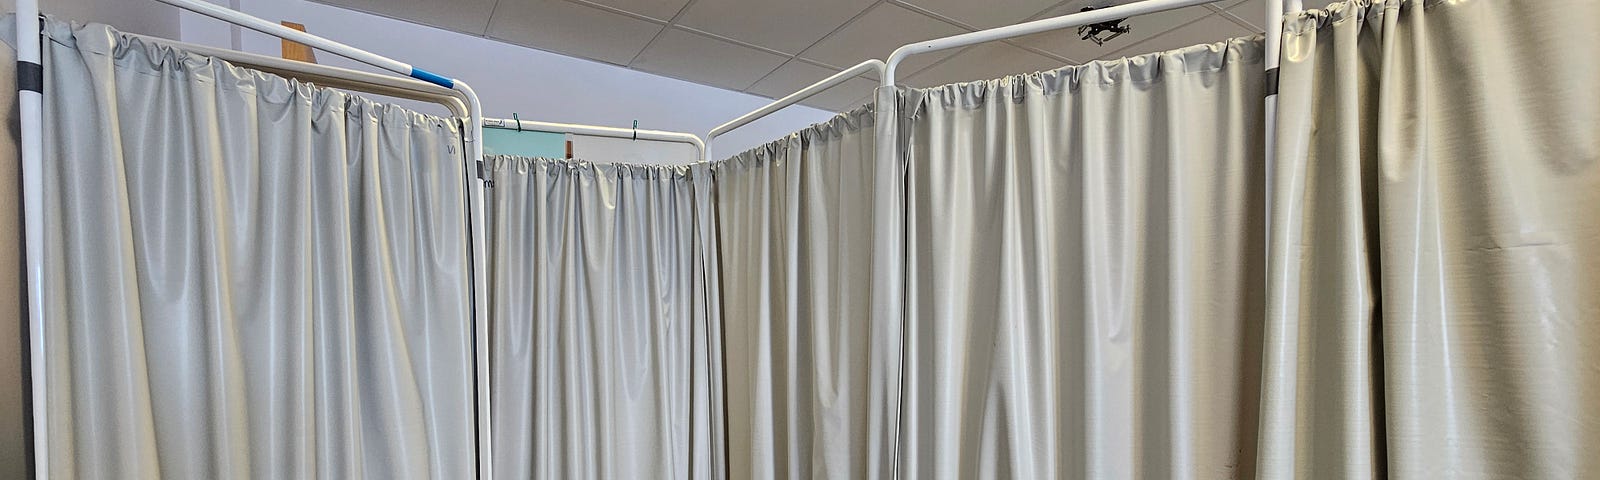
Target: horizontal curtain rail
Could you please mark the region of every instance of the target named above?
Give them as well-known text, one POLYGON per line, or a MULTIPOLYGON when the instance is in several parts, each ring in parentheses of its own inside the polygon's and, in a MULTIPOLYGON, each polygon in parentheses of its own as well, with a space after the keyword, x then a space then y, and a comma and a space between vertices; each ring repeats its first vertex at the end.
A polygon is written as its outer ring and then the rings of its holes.
POLYGON ((703 159, 706 154, 705 142, 692 133, 597 126, 580 124, 570 124, 524 120, 485 118, 483 125, 490 128, 528 130, 555 133, 561 133, 604 137, 655 141, 688 144, 694 146, 697 152, 696 159, 703 159))
POLYGON ((909 56, 952 49, 1049 31, 1071 28, 1197 5, 1213 3, 1221 0, 1147 0, 1137 2, 979 31, 904 45, 892 52, 885 63, 885 69, 881 79, 881 86, 894 86, 896 70, 899 63, 909 56))
MULTIPOLYGON (((884 72, 884 62, 874 59, 870 59, 824 79, 715 128, 708 133, 705 139, 707 146, 723 134, 746 125, 789 106, 796 104, 853 78, 869 73, 874 73, 881 76, 884 72)), ((705 148, 705 154, 709 156, 709 148, 705 148)), ((709 157, 702 160, 709 162, 709 157)))

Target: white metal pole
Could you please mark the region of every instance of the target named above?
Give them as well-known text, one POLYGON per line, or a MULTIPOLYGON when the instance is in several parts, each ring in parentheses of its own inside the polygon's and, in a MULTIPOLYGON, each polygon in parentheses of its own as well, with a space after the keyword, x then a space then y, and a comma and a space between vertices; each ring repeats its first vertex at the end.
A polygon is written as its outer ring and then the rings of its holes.
MULTIPOLYGON (((1278 93, 1278 78, 1284 10, 1287 0, 1267 0, 1266 5, 1265 60, 1266 94, 1264 98, 1264 174, 1268 185, 1272 184, 1276 173, 1275 160, 1278 93)), ((1270 257, 1273 238, 1273 210, 1274 194, 1269 188, 1266 192, 1265 204, 1265 253, 1270 257)), ((1268 278, 1272 278, 1269 268, 1268 278)))
POLYGON ((156 0, 161 2, 274 36, 300 43, 325 51, 404 75, 411 75, 411 66, 407 64, 346 45, 331 41, 315 35, 295 30, 234 10, 200 0, 156 0))
POLYGON ((485 480, 493 479, 492 410, 489 364, 489 314, 488 293, 486 223, 485 208, 486 200, 482 134, 483 122, 481 101, 473 89, 466 82, 452 81, 452 88, 462 92, 468 100, 469 119, 463 130, 467 132, 464 136, 468 151, 465 167, 469 173, 469 226, 473 267, 473 324, 476 385, 475 389, 478 442, 482 449, 478 454, 479 478, 485 480), (475 180, 470 178, 473 173, 477 176, 475 180))
POLYGON ((596 136, 612 138, 634 138, 644 140, 690 144, 696 148, 696 159, 701 161, 705 156, 706 150, 705 143, 697 136, 691 133, 621 128, 587 125, 558 123, 523 120, 484 118, 484 126, 503 129, 521 129, 545 132, 596 136))
POLYGON ((885 70, 885 62, 872 58, 833 75, 749 113, 717 127, 706 135, 703 160, 709 163, 710 145, 717 137, 784 108, 793 105, 853 78, 873 71, 882 76, 885 70))
POLYGON ((49 443, 47 383, 46 325, 44 319, 44 259, 46 255, 44 237, 43 144, 42 92, 43 74, 41 59, 40 17, 37 0, 16 0, 17 89, 18 90, 24 213, 26 278, 28 303, 29 349, 34 458, 36 478, 49 478, 49 443))
POLYGON ((1139 15, 1216 2, 1221 0, 1147 0, 1143 1, 1017 24, 915 43, 903 46, 894 51, 887 59, 881 86, 895 86, 895 75, 898 64, 911 55, 947 50, 1038 33, 1127 18, 1139 15))

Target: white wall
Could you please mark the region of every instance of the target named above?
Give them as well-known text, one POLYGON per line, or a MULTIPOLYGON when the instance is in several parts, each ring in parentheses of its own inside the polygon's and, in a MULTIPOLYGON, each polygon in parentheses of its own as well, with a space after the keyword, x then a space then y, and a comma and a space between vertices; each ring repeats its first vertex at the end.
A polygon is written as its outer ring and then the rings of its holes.
POLYGON ((167 38, 175 38, 180 35, 179 20, 174 10, 152 0, 39 0, 40 8, 44 13, 55 15, 61 19, 86 23, 91 22, 104 23, 113 26, 122 31, 167 38))
MULTIPOLYGON (((469 82, 481 97, 488 117, 509 118, 515 111, 522 119, 628 127, 637 119, 641 128, 703 134, 716 126, 768 103, 768 99, 579 59, 302 0, 212 0, 271 21, 290 21, 305 24, 309 32, 469 82)), ((713 146, 713 158, 724 158, 829 118, 834 113, 797 105, 720 138, 713 146)), ((280 40, 247 30, 239 34, 217 21, 185 12, 180 15, 182 41, 239 49, 259 54, 280 55, 280 40)), ((355 68, 355 63, 318 51, 318 63, 355 68)), ((172 9, 149 0, 121 0, 129 2, 147 2, 159 8, 172 9)), ((574 151, 580 157, 598 153, 574 151)))

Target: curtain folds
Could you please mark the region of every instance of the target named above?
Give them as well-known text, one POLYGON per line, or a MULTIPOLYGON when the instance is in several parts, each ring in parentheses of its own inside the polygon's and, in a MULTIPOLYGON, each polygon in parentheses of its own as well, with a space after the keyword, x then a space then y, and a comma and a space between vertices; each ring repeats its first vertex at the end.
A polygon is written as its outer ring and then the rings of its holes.
MULTIPOLYGON (((494 466, 497 477, 578 479, 1357 478, 1577 478, 1600 470, 1600 343, 1600 139, 1599 1, 1351 0, 1288 16, 1284 27, 1274 151, 1264 152, 1264 40, 1247 38, 1006 78, 923 89, 879 88, 876 102, 721 162, 671 167, 496 156, 486 159, 494 466)), ((476 463, 467 178, 458 123, 125 37, 109 27, 46 21, 45 38, 46 333, 49 473, 56 478, 474 478, 476 463)))
POLYGON ((708 375, 708 269, 702 253, 701 193, 707 185, 694 181, 688 167, 660 167, 502 156, 489 158, 492 178, 487 209, 490 255, 495 474, 504 478, 610 479, 615 478, 711 478, 710 394, 701 387, 708 375))
POLYGON ((1593 213, 1600 200, 1600 97, 1593 86, 1600 77, 1600 4, 1591 1, 1359 0, 1295 14, 1286 20, 1282 57, 1271 243, 1270 320, 1267 331, 1260 468, 1262 478, 1580 478, 1600 470, 1600 418, 1589 412, 1600 403, 1600 294, 1600 218, 1593 213))
POLYGON ((456 123, 128 38, 101 24, 72 27, 53 19, 45 24, 45 150, 46 240, 53 248, 45 261, 48 370, 48 466, 52 478, 471 478, 474 474, 469 270, 462 143, 456 123))
POLYGON ((1254 461, 1260 330, 1264 313, 1265 187, 1262 98, 1263 41, 1255 37, 1008 78, 908 91, 901 129, 907 163, 906 319, 898 478, 1249 478, 1254 461))
POLYGON ((730 478, 890 478, 894 409, 898 391, 898 318, 891 314, 899 299, 891 283, 900 275, 900 257, 889 249, 898 244, 897 186, 903 177, 899 168, 874 163, 876 110, 869 105, 711 166, 717 190, 714 203, 720 258, 730 478))

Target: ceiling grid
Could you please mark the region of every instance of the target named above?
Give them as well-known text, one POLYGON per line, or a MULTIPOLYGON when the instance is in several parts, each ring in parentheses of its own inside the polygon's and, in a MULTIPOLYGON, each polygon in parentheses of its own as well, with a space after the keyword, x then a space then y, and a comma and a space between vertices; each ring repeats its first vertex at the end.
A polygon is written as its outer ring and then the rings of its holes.
MULTIPOLYGON (((1088 7, 1125 3, 1129 0, 312 0, 318 2, 727 89, 769 97, 779 97, 868 58, 884 56, 902 44, 1072 13, 1088 7)), ((1050 32, 914 58, 902 67, 904 84, 928 86, 1043 70, 1096 60, 1152 52, 1261 33, 1264 0, 1225 0, 1217 3, 1129 19, 1134 31, 1103 46, 1079 39, 1075 31, 1050 32)), ((868 101, 877 79, 861 78, 843 84, 802 103, 825 110, 842 111, 868 101)))

